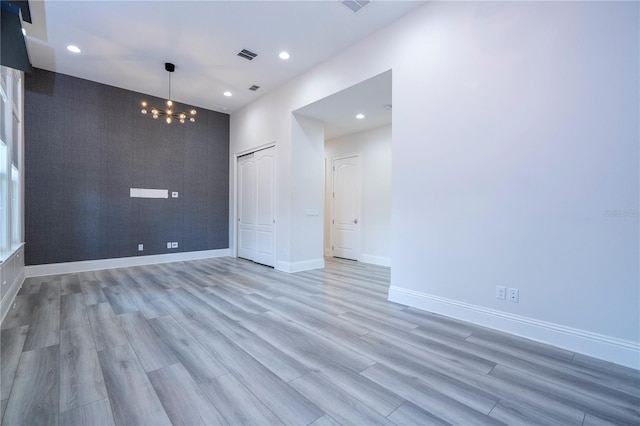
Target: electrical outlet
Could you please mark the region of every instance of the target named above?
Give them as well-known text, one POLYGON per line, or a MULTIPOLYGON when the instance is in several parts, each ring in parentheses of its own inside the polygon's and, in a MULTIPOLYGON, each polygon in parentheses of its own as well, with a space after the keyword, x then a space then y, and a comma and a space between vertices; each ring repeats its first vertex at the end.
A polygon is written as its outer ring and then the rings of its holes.
POLYGON ((171 244, 171 248, 178 248, 178 242, 172 242, 171 244))
POLYGON ((518 302, 519 300, 519 290, 514 288, 509 288, 508 291, 508 300, 512 302, 518 302))
POLYGON ((172 245, 172 244, 171 242, 167 242, 167 249, 171 249, 172 245))
POLYGON ((175 191, 173 192, 172 193, 172 198, 178 198, 179 193, 175 191))
POLYGON ((496 298, 498 299, 505 300, 506 298, 506 287, 502 286, 496 286, 496 298))
POLYGON ((143 251, 143 244, 138 244, 138 251, 143 251))

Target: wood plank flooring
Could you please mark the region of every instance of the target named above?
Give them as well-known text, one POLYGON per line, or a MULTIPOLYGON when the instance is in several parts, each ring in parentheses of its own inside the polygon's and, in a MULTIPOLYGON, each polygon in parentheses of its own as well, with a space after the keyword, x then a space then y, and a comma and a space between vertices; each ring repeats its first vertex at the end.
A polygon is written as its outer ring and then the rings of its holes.
POLYGON ((0 343, 1 354, 0 413, 3 425, 221 425, 372 425, 475 424, 552 425, 640 425, 640 372, 470 324, 386 301, 390 269, 329 258, 325 269, 288 275, 238 258, 213 259, 27 279, 16 299, 16 306, 3 322, 0 343))

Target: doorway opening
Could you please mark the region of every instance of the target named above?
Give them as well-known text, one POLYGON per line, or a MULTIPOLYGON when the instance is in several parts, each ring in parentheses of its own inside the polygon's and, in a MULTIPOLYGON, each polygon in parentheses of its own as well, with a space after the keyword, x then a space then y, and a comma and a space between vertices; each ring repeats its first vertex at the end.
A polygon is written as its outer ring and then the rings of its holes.
POLYGON ((295 112, 324 123, 325 191, 324 226, 324 257, 337 257, 390 267, 391 245, 391 169, 392 117, 392 70, 387 71, 300 109, 295 112), (358 165, 342 163, 345 161, 355 161, 358 165))

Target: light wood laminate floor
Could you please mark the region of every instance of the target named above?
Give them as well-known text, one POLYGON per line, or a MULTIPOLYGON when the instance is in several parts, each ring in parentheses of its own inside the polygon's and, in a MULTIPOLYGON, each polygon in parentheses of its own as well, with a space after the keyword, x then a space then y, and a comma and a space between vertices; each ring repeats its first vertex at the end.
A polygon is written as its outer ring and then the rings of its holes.
POLYGON ((372 425, 477 424, 638 425, 640 421, 640 372, 387 301, 390 269, 328 258, 326 268, 291 275, 235 258, 213 259, 27 279, 1 329, 1 405, 2 425, 60 424, 121 425, 205 424, 252 425, 372 425))

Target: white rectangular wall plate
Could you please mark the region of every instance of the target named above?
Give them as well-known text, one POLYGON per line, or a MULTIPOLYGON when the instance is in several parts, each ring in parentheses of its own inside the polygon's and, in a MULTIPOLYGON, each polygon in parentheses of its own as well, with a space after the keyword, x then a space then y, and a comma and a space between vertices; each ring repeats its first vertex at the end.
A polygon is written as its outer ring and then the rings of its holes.
POLYGON ((168 189, 159 189, 137 188, 130 188, 130 198, 168 198, 168 189))

